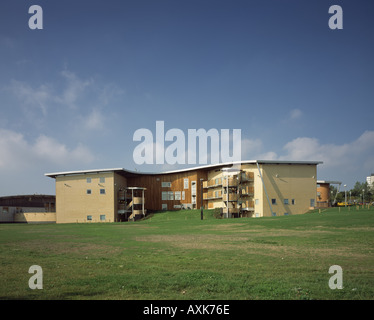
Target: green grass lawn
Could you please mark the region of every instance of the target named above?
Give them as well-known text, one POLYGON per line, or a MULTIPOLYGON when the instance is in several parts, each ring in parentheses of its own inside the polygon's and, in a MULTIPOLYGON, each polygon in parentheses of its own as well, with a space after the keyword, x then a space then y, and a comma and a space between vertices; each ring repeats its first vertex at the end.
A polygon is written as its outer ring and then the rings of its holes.
POLYGON ((221 299, 225 300, 238 299, 374 299, 374 209, 340 209, 335 208, 320 212, 313 212, 302 215, 262 218, 214 219, 212 211, 204 211, 204 221, 200 220, 200 210, 157 213, 143 221, 123 223, 69 224, 0 224, 0 299, 221 299), (28 272, 30 265, 40 265, 43 271, 43 290, 31 290, 27 284, 31 276, 28 272), (331 265, 340 265, 343 271, 343 289, 330 290, 328 283, 331 276, 328 271, 331 265))

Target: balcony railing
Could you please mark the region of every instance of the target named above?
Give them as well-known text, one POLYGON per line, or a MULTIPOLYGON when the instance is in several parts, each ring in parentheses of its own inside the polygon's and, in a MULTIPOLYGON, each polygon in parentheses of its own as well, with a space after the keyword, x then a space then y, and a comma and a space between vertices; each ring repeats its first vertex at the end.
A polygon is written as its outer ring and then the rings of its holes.
POLYGON ((203 199, 207 200, 212 199, 217 199, 222 198, 222 191, 220 190, 216 191, 210 191, 203 193, 203 199))
POLYGON ((253 181, 254 179, 254 173, 252 172, 242 172, 241 175, 241 180, 242 182, 253 181))
POLYGON ((244 186, 246 187, 242 187, 241 190, 241 195, 244 196, 249 196, 254 195, 254 187, 250 186, 244 186))
POLYGON ((249 210, 254 209, 254 201, 248 200, 244 201, 242 201, 241 204, 242 209, 245 210, 249 210))
POLYGON ((238 186, 238 182, 239 183, 237 179, 235 178, 224 178, 223 181, 223 187, 228 187, 226 186, 233 187, 238 186))
POLYGON ((223 198, 222 196, 223 201, 238 201, 239 197, 239 195, 237 194, 223 194, 223 198))
POLYGON ((215 178, 217 179, 212 179, 207 181, 203 181, 203 188, 211 188, 215 187, 222 186, 222 178, 215 178))

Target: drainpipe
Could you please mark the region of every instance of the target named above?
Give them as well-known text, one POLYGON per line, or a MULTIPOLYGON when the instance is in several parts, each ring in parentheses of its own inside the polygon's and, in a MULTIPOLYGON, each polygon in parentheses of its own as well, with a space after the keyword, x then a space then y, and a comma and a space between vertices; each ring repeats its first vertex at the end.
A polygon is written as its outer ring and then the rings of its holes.
POLYGON ((273 212, 269 197, 266 189, 262 175, 260 169, 258 161, 256 161, 257 166, 260 176, 263 186, 267 199, 269 206, 272 216, 273 216, 273 212))

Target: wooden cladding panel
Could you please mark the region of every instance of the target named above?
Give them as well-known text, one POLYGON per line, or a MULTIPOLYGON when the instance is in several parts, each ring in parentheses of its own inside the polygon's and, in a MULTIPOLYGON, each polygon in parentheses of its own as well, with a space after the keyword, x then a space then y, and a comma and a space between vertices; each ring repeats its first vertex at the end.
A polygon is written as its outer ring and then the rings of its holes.
POLYGON ((173 209, 175 205, 179 206, 182 204, 192 204, 191 184, 192 180, 196 182, 196 208, 199 208, 201 204, 201 184, 200 179, 207 180, 207 171, 197 170, 181 173, 176 173, 149 175, 140 175, 136 177, 128 178, 128 187, 141 187, 146 188, 145 195, 145 202, 147 210, 162 210, 162 204, 167 204, 168 210, 173 209), (166 192, 171 190, 173 193, 174 200, 162 200, 162 192, 166 192), (175 192, 177 191, 181 192, 181 200, 175 200, 175 192), (162 182, 171 182, 171 187, 162 187, 162 182), (184 189, 184 179, 188 179, 188 188, 184 189), (184 200, 182 200, 182 192, 185 192, 184 200))

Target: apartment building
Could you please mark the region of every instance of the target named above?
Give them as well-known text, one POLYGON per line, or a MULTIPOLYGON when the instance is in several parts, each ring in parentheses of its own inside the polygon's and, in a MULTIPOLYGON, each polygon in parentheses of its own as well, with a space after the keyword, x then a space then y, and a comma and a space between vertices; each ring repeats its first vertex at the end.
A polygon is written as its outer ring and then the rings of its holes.
POLYGON ((301 214, 316 206, 317 197, 316 186, 318 161, 277 161, 252 160, 238 162, 217 164, 157 173, 146 173, 119 168, 48 173, 44 175, 56 180, 56 223, 91 222, 110 222, 135 220, 145 216, 149 212, 165 210, 177 210, 198 208, 202 206, 206 209, 219 208, 223 217, 257 217, 296 214, 301 214))

